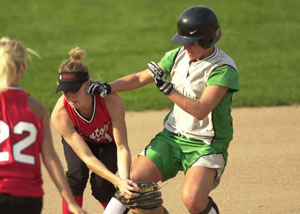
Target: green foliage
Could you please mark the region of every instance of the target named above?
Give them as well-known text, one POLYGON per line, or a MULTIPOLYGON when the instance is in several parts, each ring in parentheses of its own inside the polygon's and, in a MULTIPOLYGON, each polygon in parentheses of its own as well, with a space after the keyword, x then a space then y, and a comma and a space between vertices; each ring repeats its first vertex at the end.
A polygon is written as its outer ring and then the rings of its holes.
MULTIPOLYGON (((297 65, 300 57, 300 45, 297 41, 300 36, 300 15, 298 11, 300 1, 294 0, 287 0, 283 2, 279 0, 244 0, 240 1, 232 0, 184 0, 161 1, 155 0, 126 0, 122 1, 110 0, 77 0, 67 1, 53 0, 49 1, 43 0, 16 0, 14 1, 2 1, 0 9, 0 21, 1 36, 6 36, 20 41, 25 45, 35 50, 41 55, 42 59, 33 58, 28 70, 21 83, 21 87, 28 91, 47 106, 48 110, 51 111, 59 95, 55 93, 58 69, 61 62, 68 58, 68 53, 71 48, 78 46, 87 51, 87 55, 83 62, 88 65, 92 77, 96 78, 100 76, 105 81, 111 81, 115 79, 144 69, 149 60, 159 61, 165 52, 176 47, 170 40, 176 30, 176 21, 181 12, 190 6, 200 4, 212 7, 218 15, 223 34, 219 46, 233 58, 238 66, 240 78, 240 91, 235 95, 234 106, 263 106, 300 104, 300 72, 297 65)), ((171 107, 172 103, 157 90, 153 84, 134 91, 120 93, 128 110, 162 109, 171 107)))

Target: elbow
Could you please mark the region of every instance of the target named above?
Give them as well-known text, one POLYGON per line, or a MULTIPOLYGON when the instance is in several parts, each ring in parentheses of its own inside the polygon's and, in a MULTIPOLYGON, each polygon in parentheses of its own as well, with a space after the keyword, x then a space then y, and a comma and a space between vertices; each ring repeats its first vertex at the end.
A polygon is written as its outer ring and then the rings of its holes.
POLYGON ((85 164, 88 169, 94 172, 95 170, 95 166, 94 168, 93 164, 91 164, 89 160, 85 159, 82 159, 82 160, 85 164))
POLYGON ((191 114, 198 120, 204 120, 210 113, 212 111, 207 108, 203 108, 202 106, 199 106, 195 109, 194 110, 191 114))
POLYGON ((93 160, 94 156, 86 153, 78 155, 79 157, 82 161, 83 162, 84 162, 87 167, 92 170, 93 166, 93 160))
POLYGON ((208 115, 208 113, 199 112, 193 115, 197 120, 204 120, 208 115))
POLYGON ((198 120, 204 120, 202 119, 206 118, 201 115, 196 115, 198 116, 193 116, 198 120))

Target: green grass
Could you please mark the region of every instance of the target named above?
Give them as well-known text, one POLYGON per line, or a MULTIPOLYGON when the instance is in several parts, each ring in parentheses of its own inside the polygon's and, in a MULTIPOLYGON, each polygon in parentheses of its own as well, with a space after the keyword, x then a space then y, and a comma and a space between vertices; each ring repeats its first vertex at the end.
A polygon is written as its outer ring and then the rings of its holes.
MULTIPOLYGON (((233 58, 238 66, 240 79, 240 91, 235 95, 234 106, 266 106, 300 104, 300 72, 298 66, 300 59, 300 44, 298 40, 300 36, 300 15, 298 11, 300 7, 300 1, 294 0, 283 1, 279 0, 225 0, 175 0, 169 1, 147 0, 126 0, 122 1, 110 0, 77 0, 67 1, 53 0, 49 1, 43 0, 17 0, 13 1, 2 1, 0 9, 0 36, 7 36, 20 41, 27 46, 35 50, 41 55, 42 59, 34 58, 29 64, 29 68, 21 83, 21 87, 28 91, 47 106, 48 110, 51 111, 59 95, 55 91, 59 64, 68 57, 69 49, 78 46, 88 52, 84 62, 89 68, 91 76, 96 78, 101 76, 104 81, 111 81, 122 76, 142 70, 150 60, 159 61, 165 52, 176 47, 170 40, 176 30, 176 22, 179 15, 184 9, 196 4, 207 5, 213 8, 218 15, 223 34, 219 46, 233 58)), ((153 84, 134 91, 119 93, 125 103, 127 110, 141 110, 170 108, 173 104, 157 90, 153 84)))

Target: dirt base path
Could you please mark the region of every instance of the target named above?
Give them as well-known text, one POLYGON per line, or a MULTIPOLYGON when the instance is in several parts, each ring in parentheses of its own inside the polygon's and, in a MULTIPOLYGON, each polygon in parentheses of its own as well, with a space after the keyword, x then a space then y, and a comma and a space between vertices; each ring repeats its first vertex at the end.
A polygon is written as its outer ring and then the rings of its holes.
MULTIPOLYGON (((288 107, 254 108, 235 108, 232 113, 234 120, 234 138, 230 146, 228 163, 220 184, 211 194, 211 195, 217 203, 222 214, 232 214, 236 213, 241 214, 253 213, 258 214, 280 214, 284 213, 295 214, 300 214, 300 116, 300 106, 292 106, 288 107)), ((137 155, 145 146, 156 133, 162 129, 162 122, 164 117, 168 111, 148 111, 146 112, 127 112, 126 117, 128 132, 128 138, 134 161, 137 155)), ((188 214, 181 199, 181 188, 184 176, 180 172, 176 178, 160 184, 164 200, 164 204, 172 214, 188 214)), ((45 192, 43 214, 61 214, 61 199, 55 187, 44 168, 43 169, 44 188, 45 192)), ((96 214, 104 212, 99 203, 91 196, 90 187, 88 184, 84 197, 84 208, 91 214, 96 214)), ((65 168, 66 167, 59 135, 53 129, 54 144, 65 168)))

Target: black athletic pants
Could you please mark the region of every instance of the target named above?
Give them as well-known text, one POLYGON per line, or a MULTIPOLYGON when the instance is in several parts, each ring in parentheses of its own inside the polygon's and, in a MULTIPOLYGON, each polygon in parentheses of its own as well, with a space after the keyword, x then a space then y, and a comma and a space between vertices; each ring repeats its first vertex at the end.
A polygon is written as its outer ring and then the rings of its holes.
POLYGON ((42 210, 42 206, 43 202, 42 198, 24 197, 16 197, 9 194, 4 193, 0 193, 0 213, 3 214, 40 214, 42 210))
MULTIPOLYGON (((66 174, 68 182, 74 195, 77 196, 83 195, 83 193, 89 178, 89 169, 83 161, 77 156, 73 150, 62 137, 64 152, 67 164, 67 170, 66 174)), ((112 172, 115 173, 117 172, 117 150, 116 146, 114 142, 105 144, 93 144, 89 142, 86 142, 89 147, 94 155, 112 172)), ((116 190, 113 184, 92 172, 91 174, 90 181, 92 191, 92 195, 98 200, 104 202, 109 201, 114 194, 116 190)))

